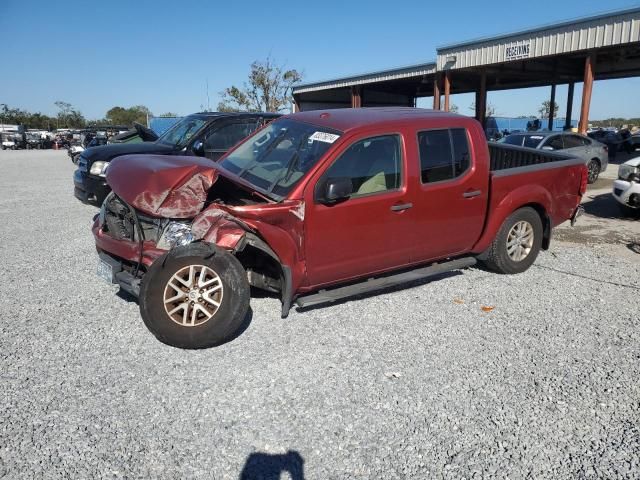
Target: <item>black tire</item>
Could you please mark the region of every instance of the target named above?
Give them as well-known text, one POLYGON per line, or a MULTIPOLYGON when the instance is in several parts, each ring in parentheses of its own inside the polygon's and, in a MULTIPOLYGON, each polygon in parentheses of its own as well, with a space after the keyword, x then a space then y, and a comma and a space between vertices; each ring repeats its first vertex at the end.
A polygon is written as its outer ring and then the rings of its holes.
POLYGON ((601 170, 601 166, 599 160, 595 159, 591 159, 587 165, 588 171, 588 184, 592 184, 596 182, 599 176, 601 170))
POLYGON ((104 194, 95 194, 96 201, 96 205, 99 207, 101 207, 105 199, 108 195, 108 193, 104 194))
POLYGON ((211 244, 196 243, 187 246, 177 247, 155 261, 151 266, 142 281, 139 303, 142 319, 149 330, 162 342, 171 346, 187 349, 197 349, 213 347, 231 340, 242 328, 249 308, 250 290, 245 270, 235 256, 211 244), (212 317, 195 326, 184 326, 179 324, 170 317, 164 302, 165 288, 174 275, 182 269, 191 265, 200 265, 208 267, 219 276, 222 286, 222 296, 219 307, 212 317))
POLYGON ((482 257, 482 262, 486 267, 495 272, 505 274, 515 274, 524 272, 533 264, 540 250, 542 244, 543 230, 543 225, 540 216, 537 211, 529 207, 524 207, 517 210, 513 213, 504 221, 491 245, 482 257), (515 225, 523 221, 528 223, 533 229, 533 241, 530 249, 528 253, 523 259, 516 261, 509 256, 507 249, 507 239, 510 232, 515 225))

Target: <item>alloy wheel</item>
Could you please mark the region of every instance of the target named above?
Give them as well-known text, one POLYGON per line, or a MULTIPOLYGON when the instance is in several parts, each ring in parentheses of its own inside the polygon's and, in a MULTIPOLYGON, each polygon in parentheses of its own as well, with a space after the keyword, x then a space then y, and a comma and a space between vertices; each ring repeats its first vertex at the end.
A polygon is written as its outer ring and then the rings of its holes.
POLYGON ((205 265, 189 265, 177 271, 168 281, 164 290, 164 305, 167 315, 176 323, 185 327, 191 327, 201 325, 213 317, 220 307, 222 301, 224 288, 221 279, 215 271, 205 265))

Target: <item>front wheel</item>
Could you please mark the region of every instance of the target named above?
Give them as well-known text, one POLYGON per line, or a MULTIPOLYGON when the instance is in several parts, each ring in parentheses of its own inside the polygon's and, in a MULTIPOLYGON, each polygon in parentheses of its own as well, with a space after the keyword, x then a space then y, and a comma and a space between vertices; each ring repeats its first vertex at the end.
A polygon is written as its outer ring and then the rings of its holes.
POLYGON ((488 268, 498 273, 509 274, 521 273, 527 270, 534 262, 540 250, 542 244, 543 224, 537 211, 529 207, 525 207, 515 211, 505 220, 488 250, 482 261, 488 268))
POLYGON ((143 278, 140 294, 140 312, 146 326, 161 342, 178 348, 197 349, 216 346, 232 339, 243 326, 249 306, 250 290, 245 270, 237 259, 228 252, 208 244, 198 243, 176 248, 156 260, 143 278))
POLYGON ((593 159, 589 161, 587 166, 588 170, 588 177, 587 179, 589 184, 592 184, 596 182, 599 176, 601 168, 600 163, 597 159, 593 159))

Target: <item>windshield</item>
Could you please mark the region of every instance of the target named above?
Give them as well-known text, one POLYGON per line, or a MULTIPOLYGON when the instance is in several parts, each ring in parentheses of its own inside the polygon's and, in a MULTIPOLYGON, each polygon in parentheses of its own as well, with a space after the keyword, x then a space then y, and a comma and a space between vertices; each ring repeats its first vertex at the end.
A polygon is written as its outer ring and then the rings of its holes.
POLYGON ((245 179, 260 189, 279 199, 287 195, 310 168, 314 166, 330 147, 339 137, 341 132, 335 131, 288 119, 284 119, 272 123, 244 142, 220 163, 223 168, 245 179))
POLYGON ((174 125, 161 136, 158 138, 157 143, 171 146, 180 149, 184 148, 192 137, 197 132, 209 121, 205 118, 194 116, 188 116, 183 119, 174 125))
POLYGON ((511 145, 522 146, 530 148, 537 148, 537 147, 545 137, 541 135, 510 135, 504 138, 502 143, 510 144, 511 145))

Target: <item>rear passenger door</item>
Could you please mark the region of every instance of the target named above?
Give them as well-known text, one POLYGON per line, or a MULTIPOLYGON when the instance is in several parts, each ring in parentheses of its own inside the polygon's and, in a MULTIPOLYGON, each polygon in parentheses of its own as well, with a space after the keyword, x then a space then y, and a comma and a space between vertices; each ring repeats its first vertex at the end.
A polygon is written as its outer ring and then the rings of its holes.
POLYGON ((425 261, 463 253, 470 250, 482 233, 488 200, 489 177, 485 151, 484 162, 481 167, 476 160, 480 152, 474 152, 468 131, 464 128, 452 128, 417 131, 417 148, 420 176, 416 196, 414 217, 416 237, 412 261, 425 261))
POLYGON ((582 158, 586 157, 590 153, 591 145, 589 141, 578 135, 564 135, 564 147, 567 153, 582 158))
POLYGON ((249 119, 236 120, 229 122, 216 122, 206 134, 204 142, 204 151, 206 157, 216 161, 231 148, 256 130, 261 124, 259 118, 251 118, 249 119))

